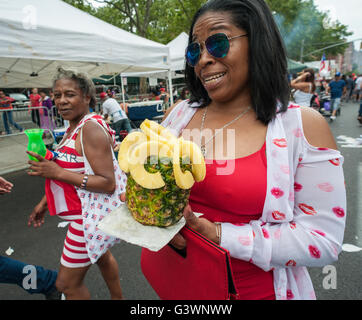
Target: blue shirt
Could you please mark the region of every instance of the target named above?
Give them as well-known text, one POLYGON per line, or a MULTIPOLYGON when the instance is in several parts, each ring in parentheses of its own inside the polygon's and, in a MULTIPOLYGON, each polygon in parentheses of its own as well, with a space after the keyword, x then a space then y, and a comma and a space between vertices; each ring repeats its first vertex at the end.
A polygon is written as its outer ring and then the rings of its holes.
POLYGON ((332 99, 341 98, 343 94, 343 89, 346 85, 346 82, 343 80, 335 81, 334 79, 331 83, 330 81, 329 87, 331 88, 331 97, 332 99))

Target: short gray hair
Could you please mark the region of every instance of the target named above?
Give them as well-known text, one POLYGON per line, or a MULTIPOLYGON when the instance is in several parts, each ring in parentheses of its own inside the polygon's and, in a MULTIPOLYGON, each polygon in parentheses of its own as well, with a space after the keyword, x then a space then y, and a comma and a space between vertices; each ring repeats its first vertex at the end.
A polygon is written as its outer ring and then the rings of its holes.
POLYGON ((89 76, 84 73, 74 71, 74 70, 69 69, 65 69, 61 67, 57 67, 57 73, 53 81, 53 90, 55 86, 57 81, 63 79, 67 79, 75 81, 82 92, 84 96, 87 96, 91 98, 90 100, 89 107, 94 109, 96 105, 96 90, 93 82, 89 76))

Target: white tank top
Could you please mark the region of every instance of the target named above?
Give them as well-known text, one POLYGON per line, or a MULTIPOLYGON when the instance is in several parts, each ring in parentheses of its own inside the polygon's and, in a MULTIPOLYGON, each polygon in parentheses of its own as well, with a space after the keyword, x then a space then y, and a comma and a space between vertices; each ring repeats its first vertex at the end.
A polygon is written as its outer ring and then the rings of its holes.
POLYGON ((297 105, 303 106, 310 107, 313 94, 311 92, 312 86, 310 83, 310 89, 309 93, 304 92, 300 90, 297 90, 294 94, 294 98, 297 105))

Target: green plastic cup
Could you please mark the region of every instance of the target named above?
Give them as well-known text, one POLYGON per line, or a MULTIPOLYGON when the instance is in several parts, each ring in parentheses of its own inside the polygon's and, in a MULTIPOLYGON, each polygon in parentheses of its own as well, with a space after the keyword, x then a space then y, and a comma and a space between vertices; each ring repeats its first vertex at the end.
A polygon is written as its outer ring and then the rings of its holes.
MULTIPOLYGON (((28 138, 28 142, 27 151, 31 151, 43 157, 45 157, 46 153, 46 147, 44 142, 42 138, 44 131, 44 129, 30 129, 24 131, 28 138)), ((38 160, 30 155, 28 155, 29 159, 33 161, 38 161, 38 160)))

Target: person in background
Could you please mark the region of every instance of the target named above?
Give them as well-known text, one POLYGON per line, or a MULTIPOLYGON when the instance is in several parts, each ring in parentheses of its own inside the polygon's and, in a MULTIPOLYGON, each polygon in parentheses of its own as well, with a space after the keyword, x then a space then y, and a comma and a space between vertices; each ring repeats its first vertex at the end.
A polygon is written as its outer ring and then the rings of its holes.
POLYGON ((331 96, 331 106, 332 114, 330 117, 330 121, 334 121, 336 118, 337 112, 341 113, 340 112, 340 107, 341 99, 343 95, 346 91, 346 83, 345 81, 341 79, 341 74, 342 73, 338 72, 335 75, 335 79, 329 83, 329 87, 328 91, 330 92, 331 96))
POLYGON ((45 90, 40 90, 39 95, 40 93, 42 106, 44 107, 43 112, 40 117, 40 120, 41 128, 46 130, 53 131, 56 127, 54 123, 53 117, 52 114, 53 103, 51 98, 47 95, 47 91, 45 90))
POLYGON ((175 104, 177 104, 189 98, 190 96, 190 92, 188 88, 186 87, 184 87, 181 92, 178 98, 177 99, 176 101, 175 99, 175 104))
MULTIPOLYGON (((36 286, 30 286, 27 288, 23 286, 24 279, 28 274, 26 271, 30 265, 23 262, 0 255, 0 283, 7 284, 15 284, 30 294, 44 294, 47 300, 60 300, 62 294, 56 290, 55 284, 57 276, 57 271, 46 269, 40 266, 32 266, 36 271, 36 286)), ((0 195, 12 193, 13 184, 0 176, 0 195)))
POLYGON ((120 131, 125 130, 129 133, 132 129, 130 122, 125 111, 121 107, 119 103, 113 98, 110 98, 105 92, 101 92, 100 96, 102 103, 102 113, 106 122, 111 115, 113 119, 112 128, 116 131, 116 135, 120 135, 120 131))
POLYGON ((30 101, 30 105, 29 105, 31 112, 32 122, 38 126, 39 127, 41 126, 40 119, 40 109, 33 109, 41 106, 41 97, 38 93, 38 89, 37 88, 33 88, 32 91, 32 95, 31 93, 29 97, 30 101))
POLYGON ((153 101, 157 101, 161 100, 161 92, 157 91, 157 89, 153 89, 152 91, 151 89, 151 95, 150 100, 153 101))
POLYGON ((6 96, 4 92, 5 91, 0 90, 0 108, 4 125, 5 130, 7 135, 12 133, 9 124, 18 129, 21 133, 24 129, 13 120, 13 114, 12 112, 13 108, 11 103, 15 101, 14 99, 6 96))
POLYGON ((362 89, 361 90, 362 80, 362 74, 358 74, 360 75, 357 78, 356 76, 355 83, 355 93, 354 91, 355 98, 355 102, 359 103, 358 102, 360 101, 362 89))
MULTIPOLYGON (((357 120, 359 121, 360 125, 362 125, 362 97, 360 97, 360 104, 358 116, 357 120)), ((360 85, 360 90, 362 90, 362 81, 360 85)))
POLYGON ((302 106, 309 107, 311 106, 311 100, 313 96, 316 89, 315 81, 315 77, 314 70, 310 68, 303 70, 300 76, 295 79, 291 81, 291 87, 296 90, 294 93, 295 104, 302 106))
MULTIPOLYGON (((191 97, 168 110, 161 124, 186 140, 191 140, 199 146, 206 160, 206 179, 192 187, 188 205, 183 212, 187 225, 213 242, 228 250, 231 256, 232 273, 240 299, 300 300, 316 298, 307 267, 323 267, 336 261, 342 249, 346 217, 346 193, 343 169, 343 157, 339 151, 328 123, 318 111, 289 102, 290 91, 286 51, 279 30, 272 13, 264 0, 209 0, 195 15, 191 23, 186 58, 185 78, 191 97), (203 213, 203 217, 197 217, 193 211, 203 213)), ((185 239, 179 234, 170 243, 180 250, 188 246, 185 239)), ((203 271, 185 270, 186 276, 191 272, 208 272, 207 266, 203 271)))
POLYGON ((107 89, 107 92, 106 92, 109 98, 111 98, 115 99, 116 98, 115 91, 114 91, 111 89, 107 89))
POLYGON ((349 102, 353 94, 354 89, 355 87, 355 83, 353 79, 352 75, 348 75, 346 79, 346 92, 344 96, 344 101, 349 102))
POLYGON ((92 264, 97 264, 107 285, 112 299, 123 299, 117 262, 109 250, 118 240, 103 233, 97 227, 98 223, 121 203, 119 196, 121 192, 120 180, 123 178, 112 150, 115 146, 115 139, 114 132, 103 120, 101 116, 89 113, 89 107, 96 105, 95 88, 93 82, 87 75, 59 68, 53 84, 55 102, 60 114, 70 125, 65 134, 63 139, 56 148, 57 158, 53 161, 49 161, 34 153, 28 152, 39 161, 29 161, 30 167, 29 176, 45 177, 45 195, 35 207, 29 217, 28 226, 40 227, 44 222, 44 216, 47 211, 51 214, 70 222, 61 257, 56 286, 65 296, 67 300, 81 300, 90 299, 90 294, 84 283, 85 276, 92 264))

